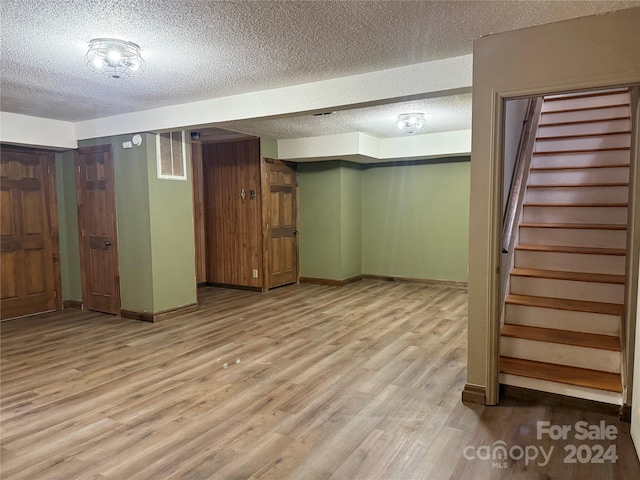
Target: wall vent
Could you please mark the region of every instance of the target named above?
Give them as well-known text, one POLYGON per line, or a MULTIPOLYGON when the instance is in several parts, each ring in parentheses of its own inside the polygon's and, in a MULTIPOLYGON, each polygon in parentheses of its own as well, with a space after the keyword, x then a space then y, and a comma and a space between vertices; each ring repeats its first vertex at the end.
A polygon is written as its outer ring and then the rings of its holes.
POLYGON ((184 131, 174 131, 172 132, 160 133, 156 135, 157 141, 157 167, 159 179, 186 180, 186 137, 184 131))

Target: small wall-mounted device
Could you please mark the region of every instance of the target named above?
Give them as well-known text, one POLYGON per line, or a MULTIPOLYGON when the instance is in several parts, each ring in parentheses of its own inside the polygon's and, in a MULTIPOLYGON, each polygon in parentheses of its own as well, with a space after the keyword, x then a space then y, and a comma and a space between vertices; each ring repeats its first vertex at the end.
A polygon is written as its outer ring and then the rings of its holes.
POLYGON ((136 134, 132 137, 131 141, 126 141, 122 143, 123 148, 126 149, 131 149, 134 145, 139 147, 142 143, 142 137, 140 134, 136 134))
POLYGON ((199 140, 201 135, 201 132, 196 131, 192 131, 190 132, 191 140, 199 140))

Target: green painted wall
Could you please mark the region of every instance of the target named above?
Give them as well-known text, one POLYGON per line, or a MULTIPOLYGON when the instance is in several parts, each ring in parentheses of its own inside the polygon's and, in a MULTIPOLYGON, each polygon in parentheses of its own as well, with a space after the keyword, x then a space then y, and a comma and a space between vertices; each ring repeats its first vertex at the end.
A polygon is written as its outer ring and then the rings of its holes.
MULTIPOLYGON (((111 144, 114 167, 121 301, 122 309, 143 312, 159 312, 197 302, 195 278, 192 196, 190 161, 187 161, 189 181, 157 180, 155 134, 143 134, 143 146, 124 150, 121 143, 132 140, 130 135, 79 141, 79 147, 85 146, 111 144)), ((59 155, 61 161, 56 162, 59 206, 62 280, 64 299, 82 300, 81 286, 74 162, 74 151, 69 151, 59 155)))
POLYGON ((265 158, 278 159, 278 151, 277 140, 269 138, 264 137, 260 137, 260 155, 265 158))
POLYGON ((346 279, 362 274, 362 172, 358 169, 357 165, 344 162, 340 167, 340 188, 341 262, 341 279, 346 279))
POLYGON ((122 142, 132 140, 130 135, 79 141, 79 147, 95 145, 111 144, 113 158, 116 201, 116 210, 120 272, 121 307, 125 310, 153 312, 153 304, 150 223, 149 216, 149 198, 147 176, 147 145, 150 139, 154 142, 155 136, 145 133, 142 146, 129 149, 122 148, 122 142))
POLYGON ((363 273, 368 274, 402 276, 416 278, 459 281, 467 281, 470 161, 444 161, 440 163, 430 163, 411 165, 368 168, 362 172, 362 233, 363 273))
POLYGON ((187 181, 161 179, 157 178, 156 144, 154 135, 148 135, 144 143, 147 147, 148 195, 150 221, 151 255, 153 282, 153 311, 157 313, 174 308, 197 303, 197 292, 195 272, 195 258, 193 208, 190 151, 187 147, 187 181))
POLYGON ((360 274, 368 274, 442 280, 467 281, 470 164, 467 157, 408 163, 401 165, 359 165, 336 161, 299 164, 300 262, 300 276, 341 280, 360 274))
POLYGON ((298 170, 299 200, 299 248, 300 276, 331 279, 341 279, 340 194, 340 173, 339 162, 319 162, 317 163, 300 163, 298 170))
POLYGON ((69 151, 56 154, 56 181, 61 267, 62 293, 63 300, 69 300, 82 301, 82 290, 80 272, 79 243, 76 194, 74 152, 69 151))

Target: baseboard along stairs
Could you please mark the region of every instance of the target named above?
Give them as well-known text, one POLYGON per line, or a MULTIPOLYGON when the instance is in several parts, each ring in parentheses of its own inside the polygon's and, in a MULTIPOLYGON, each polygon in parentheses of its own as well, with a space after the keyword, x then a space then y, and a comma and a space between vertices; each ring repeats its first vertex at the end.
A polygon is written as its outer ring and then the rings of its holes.
POLYGON ((501 329, 500 348, 500 383, 619 405, 622 401, 622 357, 620 335, 624 307, 631 126, 630 96, 627 88, 600 92, 544 97, 519 224, 513 263, 509 278, 509 294, 505 297, 504 323, 501 329))

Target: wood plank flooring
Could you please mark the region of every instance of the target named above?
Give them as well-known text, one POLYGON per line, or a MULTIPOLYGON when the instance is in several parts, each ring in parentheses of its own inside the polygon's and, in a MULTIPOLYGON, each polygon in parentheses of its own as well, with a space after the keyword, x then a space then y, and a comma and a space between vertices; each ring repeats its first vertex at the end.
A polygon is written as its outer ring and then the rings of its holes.
POLYGON ((450 286, 364 280, 341 287, 301 284, 262 293, 212 288, 200 290, 200 310, 156 325, 97 313, 71 310, 1 323, 0 471, 2 479, 254 479, 438 479, 559 478, 636 479, 640 468, 626 425, 613 417, 564 408, 516 403, 495 407, 464 405, 459 398, 466 380, 466 290, 450 286), (564 443, 536 439, 536 421, 573 425, 579 419, 595 425, 602 420, 618 429, 618 439, 595 442, 618 449, 616 464, 564 464, 564 443), (556 452, 546 467, 511 459, 505 469, 492 466, 492 461, 464 458, 465 446, 493 445, 498 439, 510 445, 556 445, 556 452))

